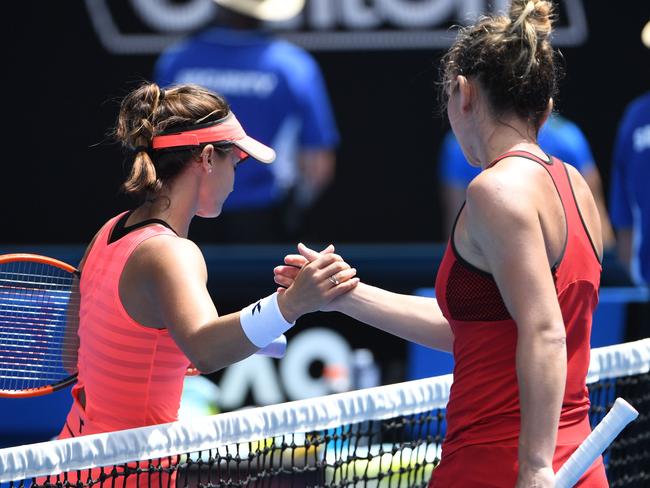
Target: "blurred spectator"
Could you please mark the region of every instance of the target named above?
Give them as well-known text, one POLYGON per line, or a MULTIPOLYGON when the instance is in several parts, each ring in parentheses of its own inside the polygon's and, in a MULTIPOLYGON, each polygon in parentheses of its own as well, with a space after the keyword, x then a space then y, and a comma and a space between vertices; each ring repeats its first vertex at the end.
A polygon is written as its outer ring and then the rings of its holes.
POLYGON ((263 22, 286 20, 298 14, 304 6, 304 0, 214 0, 219 6, 214 25, 165 50, 156 64, 155 79, 161 86, 179 83, 196 83, 223 94, 230 102, 233 110, 250 135, 275 149, 278 157, 273 165, 243 164, 238 168, 234 191, 227 201, 220 222, 202 221, 193 224, 193 237, 200 241, 235 242, 276 242, 299 239, 300 227, 306 213, 333 179, 335 171, 335 151, 339 137, 322 74, 316 62, 308 52, 285 41, 276 39, 263 30, 263 22))
MULTIPOLYGON (((577 168, 584 177, 594 196, 601 218, 604 249, 611 248, 614 244, 614 235, 608 215, 603 192, 601 178, 589 145, 587 139, 576 124, 561 116, 553 114, 541 129, 538 136, 539 144, 544 151, 577 168)), ((447 239, 455 218, 465 198, 465 190, 470 181, 480 172, 480 168, 472 166, 466 161, 461 149, 452 132, 450 130, 443 142, 440 154, 439 167, 444 213, 444 234, 447 239)))
POLYGON ((629 103, 619 124, 614 150, 610 197, 610 204, 612 221, 617 233, 617 247, 620 260, 627 266, 634 281, 639 284, 650 284, 650 193, 647 188, 650 177, 650 90, 629 103))

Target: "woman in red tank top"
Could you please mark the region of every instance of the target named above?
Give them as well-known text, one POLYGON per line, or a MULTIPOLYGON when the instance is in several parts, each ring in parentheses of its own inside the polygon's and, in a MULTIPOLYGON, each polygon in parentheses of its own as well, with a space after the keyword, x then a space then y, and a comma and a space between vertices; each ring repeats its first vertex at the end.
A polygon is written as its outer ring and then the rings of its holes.
MULTIPOLYGON (((602 248, 599 214, 588 186, 576 170, 543 152, 537 144, 537 133, 552 109, 552 99, 556 92, 555 55, 550 43, 552 3, 542 0, 513 0, 509 15, 481 18, 476 25, 463 28, 442 62, 443 100, 453 130, 469 162, 484 169, 468 186, 465 205, 461 209, 436 279, 437 300, 395 294, 361 283, 357 288, 326 306, 383 330, 433 348, 454 352, 454 381, 447 410, 448 427, 440 465, 434 470, 430 487, 553 487, 554 473, 590 432, 588 417, 589 400, 586 385, 591 317, 597 302, 602 248)), ((283 286, 292 286, 296 268, 321 255, 299 245, 300 254, 285 257, 286 266, 276 267, 276 282, 283 286)), ((607 482, 602 461, 598 459, 577 484, 582 487, 605 487, 607 482)))
POLYGON ((281 335, 303 314, 320 308, 325 303, 356 286, 355 272, 338 256, 332 254, 309 266, 290 289, 272 294, 235 313, 220 317, 208 292, 206 264, 198 247, 187 238, 193 216, 217 217, 234 184, 235 168, 248 156, 269 164, 276 158, 273 150, 247 136, 223 97, 195 85, 178 85, 165 90, 146 82, 123 99, 114 136, 133 156, 133 166, 122 190, 139 200, 138 206, 109 220, 96 235, 81 262, 78 382, 73 391, 74 403, 60 437, 76 436, 174 421, 178 415, 184 376, 190 363, 202 372, 213 372, 252 354, 281 335))

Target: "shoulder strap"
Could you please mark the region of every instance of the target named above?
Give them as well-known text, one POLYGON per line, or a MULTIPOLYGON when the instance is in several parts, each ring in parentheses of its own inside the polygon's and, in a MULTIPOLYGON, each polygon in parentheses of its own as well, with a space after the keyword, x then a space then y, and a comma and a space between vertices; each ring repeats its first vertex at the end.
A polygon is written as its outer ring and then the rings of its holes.
POLYGON ((126 223, 132 211, 121 214, 113 226, 108 240, 108 244, 112 244, 130 233, 136 230, 151 224, 159 224, 170 230, 176 235, 179 234, 165 221, 157 218, 144 220, 130 226, 126 226, 126 223))
POLYGON ((491 167, 495 165, 502 160, 511 157, 520 157, 538 162, 543 166, 548 166, 553 164, 553 158, 547 154, 548 159, 546 161, 536 155, 526 151, 510 151, 505 153, 498 157, 489 164, 486 169, 491 167))
MULTIPOLYGON (((565 163, 557 158, 550 156, 548 162, 534 154, 524 151, 511 151, 500 156, 489 165, 491 166, 508 157, 519 157, 535 161, 541 165, 549 174, 552 179, 560 197, 567 221, 567 242, 565 245, 565 249, 573 235, 581 239, 586 239, 594 253, 596 260, 600 262, 600 258, 585 223, 579 208, 565 163)), ((560 263, 564 254, 563 252, 554 266, 555 269, 560 263)))

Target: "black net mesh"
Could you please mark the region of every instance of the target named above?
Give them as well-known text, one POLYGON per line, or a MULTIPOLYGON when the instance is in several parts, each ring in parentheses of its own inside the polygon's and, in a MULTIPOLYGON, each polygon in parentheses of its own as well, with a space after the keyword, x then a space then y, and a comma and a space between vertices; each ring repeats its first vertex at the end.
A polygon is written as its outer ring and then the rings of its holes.
POLYGON ((638 488, 650 486, 650 374, 646 373, 638 375, 627 376, 605 380, 590 385, 590 397, 592 404, 590 412, 590 420, 593 428, 602 418, 618 396, 627 400, 639 413, 639 417, 627 426, 604 453, 604 460, 611 488, 620 487, 638 488))
MULTIPOLYGON (((119 487, 144 486, 161 487, 425 487, 439 459, 441 443, 446 429, 444 410, 434 410, 426 413, 346 425, 326 430, 292 434, 158 459, 135 462, 117 466, 81 470, 48 477, 12 482, 9 486, 81 487, 86 486, 119 487)), ((593 426, 600 421, 617 397, 623 397, 640 412, 639 418, 627 427, 603 454, 611 487, 641 488, 650 486, 650 377, 648 373, 601 381, 590 385, 591 409, 590 415, 593 426)))

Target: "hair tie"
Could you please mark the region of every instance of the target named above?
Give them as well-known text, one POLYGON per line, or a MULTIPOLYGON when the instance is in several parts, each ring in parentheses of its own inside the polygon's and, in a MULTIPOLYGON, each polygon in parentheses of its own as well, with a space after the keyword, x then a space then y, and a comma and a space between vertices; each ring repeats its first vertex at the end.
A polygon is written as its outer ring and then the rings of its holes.
POLYGON ((136 154, 141 152, 145 152, 147 153, 149 152, 149 148, 150 147, 141 145, 142 146, 136 146, 134 150, 136 154))

